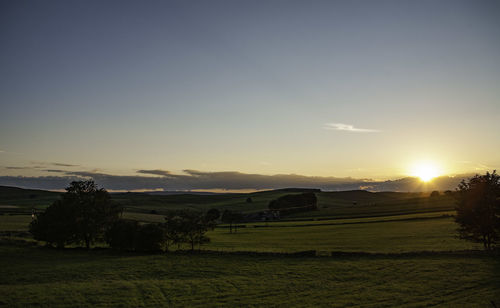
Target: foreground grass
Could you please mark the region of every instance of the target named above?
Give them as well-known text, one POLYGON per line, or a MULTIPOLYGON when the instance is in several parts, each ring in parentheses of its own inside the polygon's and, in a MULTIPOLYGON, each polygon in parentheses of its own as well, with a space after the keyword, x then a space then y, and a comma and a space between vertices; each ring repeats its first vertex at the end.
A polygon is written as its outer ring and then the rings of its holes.
POLYGON ((397 306, 413 307, 432 305, 478 307, 488 306, 490 300, 500 301, 500 260, 487 256, 448 256, 388 258, 361 257, 353 258, 327 258, 198 254, 186 255, 144 255, 130 254, 120 255, 107 251, 59 250, 18 246, 0 246, 0 305, 13 306, 134 306, 237 306, 241 305, 286 306, 397 306))

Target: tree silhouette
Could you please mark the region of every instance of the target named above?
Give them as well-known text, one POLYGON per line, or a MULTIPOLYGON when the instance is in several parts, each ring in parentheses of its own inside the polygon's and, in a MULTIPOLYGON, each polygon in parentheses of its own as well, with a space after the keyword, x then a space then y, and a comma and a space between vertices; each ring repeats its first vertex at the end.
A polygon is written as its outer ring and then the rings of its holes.
POLYGON ((44 241, 50 246, 55 245, 59 248, 63 248, 65 245, 73 243, 77 241, 76 236, 77 231, 76 228, 76 216, 73 207, 65 204, 60 200, 56 200, 53 204, 46 209, 45 212, 36 214, 30 225, 30 230, 35 240, 44 241))
POLYGON ((208 210, 206 214, 205 215, 206 219, 210 221, 215 221, 219 219, 220 215, 221 215, 219 210, 214 208, 208 210))
POLYGON ((99 189, 92 179, 87 181, 78 181, 72 182, 63 195, 61 200, 55 201, 44 213, 37 215, 31 224, 30 231, 36 239, 45 241, 50 244, 55 243, 60 247, 72 243, 84 243, 87 248, 95 241, 103 236, 107 228, 111 227, 118 218, 121 208, 111 200, 109 193, 103 189, 99 189))
POLYGON ((460 238, 475 242, 482 243, 485 249, 491 249, 500 238, 500 177, 494 170, 492 174, 487 171, 486 175, 476 175, 467 182, 463 180, 459 185, 457 193, 456 221, 459 225, 459 230, 460 238))

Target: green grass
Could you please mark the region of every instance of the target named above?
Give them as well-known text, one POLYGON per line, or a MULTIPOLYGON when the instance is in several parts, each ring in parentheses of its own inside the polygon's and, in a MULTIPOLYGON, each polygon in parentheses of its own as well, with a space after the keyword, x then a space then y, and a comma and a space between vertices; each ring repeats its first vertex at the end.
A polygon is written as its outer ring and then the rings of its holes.
MULTIPOLYGON (((86 251, 81 249, 49 249, 36 246, 12 244, 26 239, 5 236, 0 243, 0 306, 16 307, 35 306, 122 306, 126 307, 169 306, 227 307, 242 306, 313 306, 414 307, 431 306, 462 307, 488 307, 490 300, 500 302, 500 260, 498 256, 467 253, 448 254, 332 257, 297 257, 231 254, 187 254, 147 255, 114 252, 108 249, 86 251)), ((451 212, 441 212, 377 217, 307 221, 290 221, 271 223, 266 228, 264 223, 251 223, 231 235, 226 228, 218 228, 208 234, 213 239, 204 249, 223 251, 291 252, 310 250, 329 253, 335 251, 396 253, 418 251, 443 251, 476 249, 480 246, 456 239, 454 218, 442 216, 451 212)), ((0 231, 26 231, 31 218, 27 215, 0 215, 0 231)), ((126 212, 123 217, 140 221, 161 222, 164 218, 160 215, 126 212)))
POLYGON ((3 214, 5 215, 0 215, 0 231, 27 231, 29 225, 31 221, 32 220, 31 215, 7 215, 3 214))
POLYGON ((292 252, 306 250, 333 251, 372 252, 383 252, 440 251, 480 249, 480 245, 460 240, 456 236, 456 225, 452 218, 439 218, 441 219, 408 220, 385 222, 375 222, 338 225, 325 225, 298 227, 240 228, 237 233, 230 234, 228 229, 218 229, 208 234, 212 241, 206 248, 212 249, 229 250, 292 252))
MULTIPOLYGON (((248 223, 245 228, 238 228, 238 232, 230 234, 228 228, 221 227, 207 233, 212 242, 202 247, 206 249, 228 251, 293 252, 307 250, 327 251, 380 252, 443 251, 477 249, 481 249, 480 245, 460 240, 456 236, 456 224, 451 217, 442 216, 443 212, 383 217, 312 221, 294 221, 269 223, 269 227, 265 227, 265 223, 248 223)), ((18 215, 1 215, 0 220, 0 231, 27 231, 31 217, 18 215)), ((132 213, 124 213, 124 218, 133 219, 149 222, 163 222, 163 216, 159 215, 132 213)))
MULTIPOLYGON (((460 240, 456 236, 456 225, 451 217, 452 199, 446 196, 428 198, 420 194, 358 192, 318 193, 319 210, 298 215, 279 222, 251 222, 233 234, 223 225, 207 234, 213 240, 202 248, 227 253, 172 253, 164 255, 145 255, 130 253, 120 253, 107 249, 84 250, 71 248, 62 250, 44 248, 36 245, 24 234, 11 234, 4 231, 27 231, 31 215, 0 215, 0 265, 0 306, 16 307, 35 306, 122 306, 126 307, 169 306, 227 307, 242 306, 316 306, 411 307, 434 306, 459 307, 489 307, 491 299, 500 304, 500 259, 496 256, 463 251, 481 248, 479 245, 460 240), (272 252, 294 252, 315 249, 321 255, 329 255, 332 251, 353 252, 393 253, 385 256, 375 255, 332 257, 301 257, 237 254, 229 253, 235 251, 272 252), (462 251, 458 253, 416 254, 397 254, 417 251, 462 251), (351 201, 357 197, 356 205, 351 201)), ((287 192, 255 192, 252 204, 246 203, 247 195, 181 196, 154 196, 148 201, 149 195, 139 194, 127 199, 146 205, 129 204, 123 218, 147 222, 164 222, 163 216, 149 213, 151 209, 163 210, 173 208, 207 209, 211 207, 254 210, 266 207, 269 200, 287 192)))
POLYGON ((39 306, 120 306, 131 307, 154 306, 196 306, 200 307, 241 306, 309 306, 418 307, 435 305, 453 307, 488 307, 490 300, 500 301, 499 293, 500 283, 499 276, 500 260, 487 256, 435 256, 431 257, 377 258, 368 257, 330 258, 262 256, 228 255, 148 255, 128 254, 120 255, 107 251, 60 250, 15 246, 0 246, 0 305, 12 307, 39 306))

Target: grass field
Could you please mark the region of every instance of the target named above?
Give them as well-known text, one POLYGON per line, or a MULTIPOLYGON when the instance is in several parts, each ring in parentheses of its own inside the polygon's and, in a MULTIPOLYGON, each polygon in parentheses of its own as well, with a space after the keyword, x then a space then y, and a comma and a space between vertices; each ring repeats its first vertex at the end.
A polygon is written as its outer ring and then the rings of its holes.
POLYGON ((27 231, 30 223, 32 219, 30 215, 0 215, 0 231, 27 231))
MULTIPOLYGON (((382 217, 311 221, 294 221, 269 223, 267 227, 265 223, 247 223, 245 228, 239 228, 237 233, 229 233, 229 229, 223 226, 207 233, 212 242, 201 247, 204 249, 226 251, 295 252, 306 250, 315 250, 325 252, 337 251, 356 252, 374 252, 389 253, 420 251, 442 251, 480 249, 480 245, 460 240, 456 236, 456 226, 452 217, 444 216, 440 213, 429 213, 382 217)), ((0 231, 27 231, 31 217, 23 215, 1 215, 0 220, 0 231)), ((132 213, 124 213, 125 218, 148 222, 163 222, 163 216, 159 215, 132 213)))
POLYGON ((453 307, 488 307, 490 299, 499 302, 499 281, 500 260, 486 256, 449 256, 386 258, 355 257, 335 258, 194 254, 190 255, 146 255, 130 254, 120 255, 107 251, 59 250, 17 246, 0 246, 0 304, 11 307, 38 306, 124 306, 131 307, 154 306, 197 306, 201 307, 232 306, 309 306, 418 307, 435 305, 453 307))
MULTIPOLYGON (((481 246, 457 239, 451 200, 448 196, 430 198, 417 194, 343 192, 318 194, 320 209, 276 222, 247 222, 232 235, 224 224, 207 233, 212 242, 202 246, 203 252, 188 253, 181 251, 166 254, 148 255, 114 252, 101 244, 95 245, 100 248, 88 251, 72 248, 60 250, 41 247, 29 239, 27 231, 31 215, 0 214, 0 306, 16 307, 35 306, 122 306, 131 307, 154 306, 190 306, 209 307, 232 306, 312 306, 413 307, 434 306, 457 307, 491 307, 490 300, 500 304, 500 259, 497 255, 478 253, 481 246), (290 253, 315 249, 320 257, 264 255, 263 252, 290 253), (340 256, 331 252, 360 253, 340 256), (356 196, 356 205, 352 200, 356 196)), ((149 213, 150 209, 180 208, 245 207, 251 211, 263 206, 280 192, 258 192, 250 205, 246 201, 246 195, 189 196, 153 196, 153 201, 135 210, 133 203, 127 206, 123 218, 146 222, 163 222, 163 216, 149 213)), ((140 193, 137 198, 150 198, 140 193)), ((28 208, 20 202, 17 206, 28 208)))
POLYGON ((456 226, 452 218, 441 218, 439 219, 407 220, 384 222, 357 223, 336 225, 326 225, 295 227, 240 228, 237 233, 230 234, 227 229, 218 229, 208 234, 212 241, 206 248, 212 249, 233 250, 290 252, 313 249, 320 251, 345 251, 368 252, 381 252, 442 251, 472 249, 481 249, 480 245, 470 243, 456 238, 456 226))

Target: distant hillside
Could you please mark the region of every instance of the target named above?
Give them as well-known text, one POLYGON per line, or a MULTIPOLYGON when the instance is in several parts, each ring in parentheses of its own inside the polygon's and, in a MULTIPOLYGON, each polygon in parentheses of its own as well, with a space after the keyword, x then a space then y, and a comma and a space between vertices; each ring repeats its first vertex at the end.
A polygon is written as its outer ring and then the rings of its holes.
MULTIPOLYGON (((317 210, 304 213, 293 214, 289 218, 320 217, 359 217, 383 215, 390 215, 442 211, 449 211, 454 209, 454 199, 444 194, 437 197, 429 197, 429 193, 375 192, 360 190, 329 192, 323 192, 317 189, 286 188, 274 190, 261 191, 250 193, 215 193, 206 195, 187 192, 183 193, 164 195, 132 192, 111 194, 113 200, 122 205, 126 212, 165 214, 168 210, 189 209, 200 211, 206 211, 212 208, 216 208, 222 211, 227 209, 244 213, 255 213, 267 210, 269 202, 285 195, 307 192, 314 192, 318 200, 317 210)), ((29 213, 33 207, 43 209, 59 197, 61 193, 39 190, 0 186, 0 205, 5 207, 0 209, 0 213, 4 212, 29 213)))
POLYGON ((50 205, 53 201, 58 199, 61 193, 57 192, 53 192, 42 190, 29 189, 17 188, 19 187, 0 186, 0 205, 14 205, 28 207, 38 207, 36 208, 44 207, 50 205))

